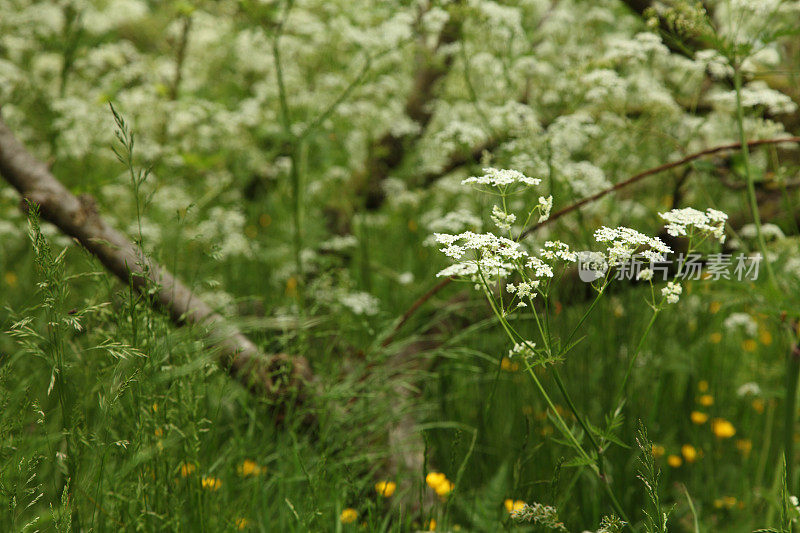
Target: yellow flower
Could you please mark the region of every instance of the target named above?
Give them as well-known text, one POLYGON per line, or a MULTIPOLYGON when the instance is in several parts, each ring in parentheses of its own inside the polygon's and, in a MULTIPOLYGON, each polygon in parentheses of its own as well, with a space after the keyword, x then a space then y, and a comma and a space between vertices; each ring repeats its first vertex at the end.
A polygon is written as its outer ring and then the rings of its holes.
POLYGON ((710 334, 710 341, 715 344, 721 343, 722 339, 722 334, 719 332, 715 332, 710 334))
POLYGON ((651 448, 652 452, 652 455, 656 458, 662 457, 665 453, 665 449, 662 445, 653 444, 651 448))
POLYGON ((733 425, 728 421, 724 419, 720 418, 716 418, 712 421, 711 425, 713 433, 719 438, 729 438, 735 435, 736 431, 733 425))
POLYGON ((249 459, 245 459, 242 464, 237 467, 238 474, 244 477, 256 476, 262 473, 265 469, 258 465, 255 461, 249 459))
POLYGON ((709 306, 709 309, 710 313, 715 314, 721 309, 721 305, 720 302, 716 301, 712 301, 709 306))
POLYGON ((341 523, 345 524, 349 524, 354 522, 358 518, 358 513, 355 509, 351 508, 346 508, 341 512, 340 519, 341 523))
POLYGON ((435 489, 437 486, 447 480, 445 474, 437 472, 430 472, 426 477, 426 482, 430 487, 435 489))
POLYGON ((669 455, 667 459, 667 462, 671 467, 676 468, 680 467, 682 464, 682 458, 676 455, 669 455))
POLYGON ((248 524, 248 520, 245 518, 237 518, 235 522, 236 528, 239 530, 243 530, 248 524))
POLYGON ((767 346, 771 345, 773 340, 772 337, 771 333, 767 330, 766 329, 762 329, 759 334, 759 340, 763 345, 767 346))
POLYGON ((525 506, 525 502, 521 500, 506 499, 504 502, 504 505, 507 511, 507 512, 511 513, 522 510, 525 506))
POLYGON ((375 484, 375 489, 378 494, 384 497, 391 497, 394 493, 396 489, 396 483, 391 481, 381 481, 375 484))
POLYGON ((449 495, 449 493, 454 489, 454 485, 450 480, 446 480, 440 484, 436 487, 434 489, 438 496, 443 498, 449 495))
POLYGON ((714 398, 712 395, 708 394, 704 394, 699 397, 698 402, 699 403, 704 407, 708 407, 714 404, 714 398))
POLYGON ((18 279, 17 275, 13 272, 9 271, 4 274, 4 280, 7 285, 11 287, 15 287, 17 285, 18 279))
POLYGON ((757 342, 753 339, 747 339, 742 342, 742 348, 744 351, 751 352, 755 351, 757 348, 757 342))
POLYGON ((286 287, 285 292, 287 296, 294 297, 297 295, 297 290, 298 282, 295 277, 289 277, 286 283, 286 287))
POLYGON ((206 477, 204 476, 201 481, 202 488, 212 491, 216 491, 220 488, 222 483, 219 478, 211 477, 206 477))
POLYGON ((511 361, 508 357, 504 357, 501 361, 501 369, 508 372, 516 372, 519 368, 519 363, 511 361))
POLYGON ((745 457, 749 456, 752 449, 752 441, 749 439, 738 439, 736 442, 736 447, 745 457))
POLYGON ((435 519, 430 519, 430 520, 427 526, 427 531, 435 531, 437 526, 437 523, 435 519))
POLYGON ((763 399, 757 398, 753 400, 752 404, 751 404, 753 408, 758 414, 762 414, 764 411, 765 407, 765 403, 763 399))
POLYGON ((195 470, 196 468, 194 464, 185 462, 181 464, 180 469, 180 473, 182 477, 187 477, 192 474, 195 470))
POLYGON ((699 411, 693 411, 690 416, 692 422, 697 425, 701 425, 707 422, 708 418, 709 418, 707 414, 699 411))
POLYGON ((708 391, 709 387, 709 383, 705 380, 701 380, 698 384, 698 388, 699 392, 704 393, 708 391))
POLYGON ((698 457, 698 453, 695 447, 689 444, 684 444, 681 448, 681 453, 688 464, 689 463, 693 463, 698 457))
POLYGON ((154 432, 154 433, 157 438, 161 438, 163 435, 163 429, 161 428, 156 428, 154 432))

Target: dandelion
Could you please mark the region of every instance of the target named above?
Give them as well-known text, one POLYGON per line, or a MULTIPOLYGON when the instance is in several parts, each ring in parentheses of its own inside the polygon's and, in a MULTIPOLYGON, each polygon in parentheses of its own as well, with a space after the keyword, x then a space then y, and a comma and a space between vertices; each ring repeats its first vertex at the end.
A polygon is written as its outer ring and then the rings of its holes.
POLYGON ((352 508, 346 508, 341 512, 340 517, 340 522, 344 524, 349 524, 355 522, 358 516, 358 512, 352 508))
POLYGON ((672 454, 668 456, 667 461, 668 465, 673 468, 679 468, 682 464, 683 462, 681 458, 682 457, 672 454))
POLYGON ((375 484, 375 489, 378 494, 383 497, 391 497, 394 493, 396 489, 396 483, 391 481, 380 481, 375 484))
POLYGON ((693 411, 690 416, 691 420, 694 424, 699 425, 705 424, 708 420, 709 416, 705 413, 698 411, 693 411))
POLYGON ((245 477, 256 476, 262 473, 265 469, 263 468, 254 461, 249 459, 245 459, 237 468, 237 471, 240 476, 245 477))
POLYGON ((717 437, 721 439, 726 439, 731 437, 735 435, 736 431, 733 425, 728 421, 724 419, 720 418, 715 418, 711 424, 712 431, 715 435, 717 437))
POLYGON ((703 406, 705 407, 709 407, 713 405, 714 403, 714 398, 712 395, 708 394, 702 394, 698 399, 698 403, 703 406))
POLYGON ((204 489, 212 491, 217 491, 221 486, 222 482, 219 478, 213 477, 206 477, 204 476, 201 481, 201 485, 204 489))
POLYGON ((698 457, 698 452, 696 448, 690 444, 684 444, 681 448, 681 454, 687 463, 691 463, 695 462, 698 457))
POLYGON ((245 529, 249 522, 246 518, 237 518, 235 522, 235 527, 236 525, 237 530, 241 530, 245 529))

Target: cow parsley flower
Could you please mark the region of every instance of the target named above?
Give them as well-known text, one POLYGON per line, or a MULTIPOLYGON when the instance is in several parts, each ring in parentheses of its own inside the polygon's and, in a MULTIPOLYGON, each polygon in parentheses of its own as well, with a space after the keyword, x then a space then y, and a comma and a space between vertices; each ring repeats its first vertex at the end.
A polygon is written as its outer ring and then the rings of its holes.
POLYGON ((571 262, 577 261, 577 254, 569 249, 571 248, 566 243, 559 241, 546 241, 544 244, 544 248, 540 253, 541 257, 551 261, 560 260, 571 262))
POLYGON ((679 299, 682 292, 682 286, 678 283, 672 282, 668 282, 666 286, 661 290, 662 295, 666 300, 667 304, 672 304, 677 303, 679 299))
POLYGON ((541 179, 528 177, 518 171, 509 169, 497 169, 489 167, 483 169, 485 175, 477 177, 473 176, 462 180, 462 184, 469 184, 486 185, 502 189, 505 189, 512 185, 535 186, 541 184, 541 179))
POLYGON ((538 208, 540 212, 540 215, 538 219, 538 223, 542 223, 549 218, 552 209, 553 203, 553 199, 552 195, 545 198, 545 197, 540 196, 538 200, 538 208))
POLYGON ((630 228, 624 227, 611 228, 604 226, 594 232, 595 240, 601 243, 609 243, 606 254, 609 265, 614 266, 629 261, 638 250, 640 255, 653 262, 665 261, 665 254, 673 253, 671 249, 657 237, 651 237, 630 228), (646 250, 640 250, 643 246, 646 250))
POLYGON ((667 223, 665 227, 669 235, 676 237, 681 236, 693 236, 693 230, 698 230, 703 237, 712 236, 723 244, 726 238, 724 229, 728 216, 724 213, 714 209, 708 208, 705 213, 693 208, 684 208, 682 209, 674 209, 665 213, 659 213, 659 216, 667 223))
POLYGON ((503 209, 494 204, 491 217, 492 220, 499 229, 503 231, 510 231, 512 225, 516 220, 516 215, 510 213, 506 213, 503 209))
POLYGON ((509 358, 517 357, 530 358, 534 356, 533 348, 535 348, 535 343, 529 342, 523 343, 515 343, 512 349, 509 350, 508 355, 509 358))

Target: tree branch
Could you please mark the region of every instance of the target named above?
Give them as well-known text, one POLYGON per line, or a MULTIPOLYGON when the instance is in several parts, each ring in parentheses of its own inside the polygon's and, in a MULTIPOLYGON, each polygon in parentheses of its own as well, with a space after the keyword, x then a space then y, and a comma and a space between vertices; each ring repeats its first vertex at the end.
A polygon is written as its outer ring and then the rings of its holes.
POLYGON ((99 215, 93 198, 88 195, 75 196, 53 176, 45 164, 35 158, 16 138, 4 122, 0 118, 0 175, 26 199, 38 205, 43 218, 57 226, 64 233, 72 237, 96 257, 105 267, 126 284, 130 283, 143 294, 155 286, 155 296, 148 301, 166 311, 176 325, 198 325, 207 331, 207 343, 216 349, 219 364, 246 387, 255 393, 266 394, 274 400, 285 400, 287 392, 280 375, 289 372, 288 387, 299 387, 312 376, 305 358, 278 354, 267 357, 239 330, 214 311, 178 279, 157 263, 151 260, 123 234, 113 228, 99 215))

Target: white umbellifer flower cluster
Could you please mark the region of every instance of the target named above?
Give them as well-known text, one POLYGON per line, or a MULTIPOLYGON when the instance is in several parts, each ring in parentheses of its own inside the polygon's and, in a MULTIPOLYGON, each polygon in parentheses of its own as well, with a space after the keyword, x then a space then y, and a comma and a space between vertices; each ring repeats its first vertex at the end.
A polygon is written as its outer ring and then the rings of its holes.
POLYGON ((535 348, 535 343, 528 342, 526 343, 517 343, 509 350, 508 355, 509 358, 516 357, 520 357, 529 358, 534 356, 533 348, 535 348))
MULTIPOLYGON (((777 240, 785 238, 785 235, 779 226, 769 223, 764 223, 761 227, 761 232, 763 237, 768 240, 772 239, 777 240)), ((745 238, 753 239, 757 238, 757 233, 755 225, 751 223, 742 226, 739 232, 739 236, 745 238)))
POLYGON ((695 52, 695 61, 709 72, 714 78, 721 79, 727 78, 734 75, 734 70, 727 59, 721 53, 716 50, 710 49, 695 52))
POLYGON ((659 213, 659 216, 667 223, 665 227, 669 235, 677 237, 686 235, 695 229, 699 231, 703 234, 710 235, 724 243, 726 236, 725 237, 724 227, 728 217, 725 213, 714 209, 708 208, 705 213, 693 208, 684 208, 680 209, 674 209, 665 213, 659 213))
POLYGON ((618 265, 630 260, 637 251, 642 256, 652 262, 664 261, 666 254, 672 253, 671 249, 657 237, 651 237, 630 228, 624 227, 611 228, 604 226, 594 232, 595 241, 603 243, 610 243, 606 253, 606 258, 610 266, 618 265), (640 250, 643 246, 647 249, 640 250))
POLYGON ((480 234, 472 232, 465 232, 457 235, 439 233, 433 234, 437 242, 445 246, 439 250, 449 257, 460 262, 439 272, 437 276, 467 275, 472 276, 480 273, 486 278, 505 278, 516 268, 513 262, 527 257, 527 253, 521 249, 520 244, 512 240, 489 233, 480 234), (475 258, 462 261, 463 256, 470 251, 475 252, 475 258))
MULTIPOLYGON (((764 107, 772 114, 792 113, 797 109, 797 105, 792 98, 781 92, 771 88, 764 82, 759 80, 747 84, 741 91, 741 102, 743 107, 764 107)), ((732 110, 736 108, 736 95, 735 91, 718 91, 709 95, 707 98, 709 102, 725 110, 732 110)))
POLYGON ((551 261, 560 260, 571 262, 575 262, 577 259, 577 254, 569 249, 571 248, 566 243, 559 241, 546 241, 544 244, 544 248, 540 253, 541 257, 551 261))
POLYGON ((759 396, 762 392, 760 386, 755 382, 748 382, 743 384, 738 388, 736 392, 737 396, 741 397, 749 395, 759 396))
POLYGON ((503 189, 513 185, 533 186, 541 184, 541 179, 528 177, 518 171, 509 169, 498 169, 489 167, 483 169, 485 175, 477 177, 470 177, 463 180, 461 184, 469 184, 486 185, 503 189))
POLYGON ((758 329, 758 325, 755 319, 750 315, 746 313, 733 313, 727 317, 723 323, 724 328, 731 332, 741 330, 748 336, 753 337, 757 334, 758 329))
POLYGON ((538 200, 538 207, 540 211, 540 215, 537 223, 543 222, 549 218, 552 209, 553 203, 553 199, 552 195, 545 198, 545 197, 540 196, 538 200))
POLYGON ((343 293, 339 298, 339 302, 355 314, 370 316, 377 314, 379 307, 379 300, 370 294, 365 292, 343 293))
POLYGON ((539 288, 540 282, 539 280, 534 280, 530 282, 521 282, 515 285, 511 283, 507 284, 506 288, 509 293, 514 294, 521 299, 535 296, 535 291, 539 288))
POLYGON ((644 281, 648 281, 652 280, 653 274, 653 270, 649 268, 645 268, 640 271, 637 276, 637 279, 640 280, 644 281))
POLYGON ((682 286, 678 283, 673 282, 669 281, 666 286, 661 289, 661 294, 666 300, 667 304, 672 304, 677 303, 679 299, 682 292, 682 286))
POLYGON ((494 204, 491 217, 492 220, 499 229, 503 231, 510 231, 512 225, 516 220, 516 215, 507 213, 502 209, 494 204))

